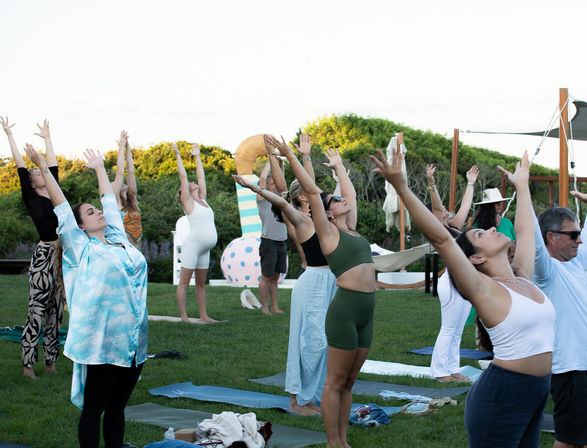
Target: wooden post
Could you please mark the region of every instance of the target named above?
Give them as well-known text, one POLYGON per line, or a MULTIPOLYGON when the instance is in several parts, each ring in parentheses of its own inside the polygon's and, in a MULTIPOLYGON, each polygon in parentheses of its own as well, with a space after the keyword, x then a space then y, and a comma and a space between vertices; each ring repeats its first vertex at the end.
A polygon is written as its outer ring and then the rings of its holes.
POLYGON ((567 138, 569 138, 568 113, 568 88, 559 88, 559 109, 561 112, 560 116, 559 135, 559 206, 566 207, 568 206, 568 192, 569 188, 568 173, 568 155, 567 138))
MULTIPOLYGON (((404 205, 402 200, 400 198, 399 202, 400 216, 400 251, 405 251, 405 218, 404 205)), ((401 146, 403 143, 403 133, 398 133, 397 146, 396 150, 401 152, 401 146)), ((403 267, 402 270, 406 270, 403 267)))
POLYGON ((454 129, 453 141, 452 148, 451 171, 450 189, 449 204, 449 211, 454 212, 456 208, 456 186, 458 171, 457 163, 458 159, 459 130, 460 129, 454 129))

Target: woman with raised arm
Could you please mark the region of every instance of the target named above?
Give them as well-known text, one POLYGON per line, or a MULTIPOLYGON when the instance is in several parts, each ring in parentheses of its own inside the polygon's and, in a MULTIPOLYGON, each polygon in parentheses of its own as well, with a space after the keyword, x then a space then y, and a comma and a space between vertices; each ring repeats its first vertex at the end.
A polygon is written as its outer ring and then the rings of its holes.
POLYGON ((143 232, 141 220, 141 213, 138 205, 137 196, 137 186, 134 171, 134 164, 127 132, 122 130, 118 144, 119 148, 118 152, 116 176, 113 184, 113 188, 119 209, 123 215, 123 221, 126 233, 129 240, 136 248, 140 248, 143 232), (127 180, 124 184, 125 160, 126 160, 126 165, 127 180))
MULTIPOLYGON (((448 269, 439 279, 437 291, 441 307, 441 327, 435 343, 430 366, 430 374, 442 382, 466 381, 470 379, 460 374, 460 345, 463 330, 471 309, 471 303, 463 299, 451 281, 448 269)), ((448 211, 443 205, 435 184, 434 175, 436 168, 430 164, 426 164, 426 171, 431 199, 432 212, 454 237, 461 233, 461 229, 465 223, 472 204, 474 187, 479 171, 478 166, 473 166, 466 174, 467 184, 458 213, 451 219, 448 211)))
MULTIPOLYGON (((43 177, 38 169, 27 170, 24 160, 17 148, 11 129, 14 125, 9 124, 8 117, 4 118, 0 117, 1 124, 8 137, 12 153, 19 176, 23 201, 31 217, 39 235, 39 240, 32 256, 29 271, 29 300, 27 317, 21 340, 23 371, 24 376, 35 378, 33 366, 37 359, 37 347, 44 319, 45 327, 43 344, 45 371, 54 373, 59 354, 59 333, 65 302, 61 269, 61 243, 56 232, 57 220, 43 177)), ((35 134, 44 139, 48 166, 55 179, 58 181, 58 166, 51 139, 48 120, 44 120, 43 125, 37 124, 40 132, 35 134)))
MULTIPOLYGON (((336 278, 329 269, 320 247, 311 216, 307 196, 297 180, 292 181, 289 192, 291 204, 278 195, 250 182, 239 176, 233 176, 236 182, 245 187, 250 189, 280 209, 285 220, 291 223, 295 231, 295 238, 299 241, 307 262, 306 270, 299 277, 292 291, 291 300, 289 341, 286 371, 285 390, 290 393, 290 411, 302 415, 318 415, 321 409, 312 401, 320 402, 326 374, 326 353, 327 345, 324 325, 327 308, 336 291, 336 278)), ((310 144, 309 136, 302 134, 300 138, 300 148, 310 144)), ((313 177, 313 168, 304 161, 304 168, 313 177)))
POLYGON ((210 251, 217 243, 217 233, 214 221, 214 212, 206 201, 207 193, 204 171, 200 154, 200 149, 197 143, 192 144, 192 155, 197 158, 196 174, 198 183, 188 182, 188 177, 176 144, 172 142, 172 146, 176 159, 180 182, 179 199, 190 225, 190 231, 182 242, 180 279, 176 293, 176 297, 180 312, 181 320, 188 322, 186 307, 186 292, 195 270, 196 294, 201 322, 217 322, 208 316, 206 309, 206 294, 205 285, 210 259, 210 251))
POLYGON ((369 156, 377 166, 375 170, 394 186, 418 228, 437 250, 451 273, 452 279, 462 296, 473 304, 493 343, 494 360, 472 387, 466 400, 465 421, 471 447, 491 446, 508 447, 538 447, 540 428, 544 408, 548 399, 554 337, 555 312, 550 300, 530 282, 534 269, 535 248, 532 204, 528 185, 529 171, 528 154, 524 153, 513 174, 498 166, 507 176, 517 191, 516 230, 518 242, 512 265, 507 255, 510 239, 495 229, 469 229, 454 240, 448 231, 427 209, 409 189, 401 168, 402 153, 394 153, 391 166, 382 152, 378 150, 378 157, 369 156))
POLYGON ((147 301, 147 266, 145 258, 127 239, 122 220, 100 153, 88 150, 84 153, 88 161, 85 166, 96 173, 103 208, 103 212, 91 204, 83 203, 71 208, 43 158, 33 147, 27 144, 25 148, 26 153, 40 170, 59 222, 58 233, 63 243, 63 271, 66 294, 70 316, 68 333, 63 353, 74 362, 71 395, 72 402, 82 409, 78 427, 78 437, 81 448, 98 448, 100 436, 100 417, 104 413, 103 432, 106 447, 122 447, 125 426, 124 409, 141 372, 147 353, 148 326, 147 301))
POLYGON ((328 345, 326 380, 322 397, 321 408, 326 430, 329 447, 348 447, 346 436, 352 400, 352 388, 360 369, 368 355, 373 333, 373 314, 375 303, 375 272, 369 242, 355 231, 357 220, 356 193, 343 165, 341 157, 336 150, 326 150, 329 161, 326 165, 335 169, 340 181, 342 196, 336 196, 321 191, 305 171, 293 152, 285 142, 269 137, 271 142, 289 162, 296 177, 309 199, 315 229, 321 248, 330 268, 336 277, 338 289, 327 311, 325 326, 328 345))

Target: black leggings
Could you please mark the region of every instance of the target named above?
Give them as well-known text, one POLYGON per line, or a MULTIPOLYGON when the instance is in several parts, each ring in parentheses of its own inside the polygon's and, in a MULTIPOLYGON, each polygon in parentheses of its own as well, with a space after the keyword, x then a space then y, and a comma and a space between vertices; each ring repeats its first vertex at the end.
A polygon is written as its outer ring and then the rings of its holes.
POLYGON ((84 403, 78 426, 78 439, 81 448, 98 448, 100 436, 99 437, 100 417, 104 412, 103 433, 106 448, 120 448, 123 442, 125 421, 124 416, 124 409, 141 372, 143 364, 136 366, 134 360, 131 367, 122 367, 108 364, 87 366, 87 374, 84 392, 84 403))

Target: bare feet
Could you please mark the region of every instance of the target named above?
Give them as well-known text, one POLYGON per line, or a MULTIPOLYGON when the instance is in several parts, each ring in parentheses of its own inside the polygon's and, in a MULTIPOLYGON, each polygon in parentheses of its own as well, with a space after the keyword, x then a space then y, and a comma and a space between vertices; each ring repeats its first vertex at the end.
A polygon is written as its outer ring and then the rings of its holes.
POLYGON ((459 373, 454 373, 450 375, 459 381, 470 381, 470 378, 463 375, 459 373))
POLYGON ((458 379, 450 375, 446 376, 440 377, 436 377, 436 380, 440 382, 455 382, 459 381, 458 379))
POLYGON ((204 316, 206 317, 200 317, 200 321, 202 322, 209 323, 219 322, 217 320, 213 319, 208 316, 204 316))
POLYGON ((272 313, 277 314, 284 314, 286 313, 282 310, 278 308, 273 309, 272 307, 272 313))
POLYGON ((184 322, 189 322, 189 319, 187 315, 181 315, 181 320, 184 322))
POLYGON ((32 378, 36 378, 32 367, 23 367, 23 375, 26 377, 32 378))
POLYGON ((290 405, 289 410, 294 413, 298 415, 307 416, 319 415, 320 411, 310 408, 307 404, 303 406, 299 406, 297 403, 293 405, 290 401, 290 405))
POLYGON ((45 364, 45 372, 52 373, 56 373, 56 370, 55 363, 51 363, 49 364, 45 364))
POLYGON ((271 311, 267 308, 269 307, 265 306, 263 307, 262 308, 262 313, 266 315, 270 315, 271 313, 271 311))
POLYGON ((319 413, 321 413, 321 408, 319 406, 312 402, 308 402, 306 406, 310 407, 310 408, 315 410, 319 413))

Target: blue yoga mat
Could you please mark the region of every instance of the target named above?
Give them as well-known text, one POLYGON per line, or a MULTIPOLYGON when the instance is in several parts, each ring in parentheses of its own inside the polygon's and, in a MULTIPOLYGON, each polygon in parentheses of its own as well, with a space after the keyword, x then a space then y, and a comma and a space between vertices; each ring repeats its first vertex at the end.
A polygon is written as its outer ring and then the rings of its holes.
MULTIPOLYGON (((474 349, 468 349, 460 348, 460 357, 470 359, 485 359, 492 358, 493 354, 489 352, 486 352, 474 349)), ((423 347, 425 348, 411 350, 407 353, 412 353, 422 355, 432 355, 434 347, 423 347)))
MULTIPOLYGON (((161 387, 149 390, 149 394, 157 396, 165 396, 171 398, 188 398, 203 401, 227 403, 246 407, 261 408, 274 408, 284 410, 288 413, 290 397, 236 389, 213 386, 196 386, 190 382, 186 382, 161 387)), ((402 407, 384 407, 385 412, 389 415, 399 412, 402 407)), ((353 403, 353 408, 362 405, 353 403)))

